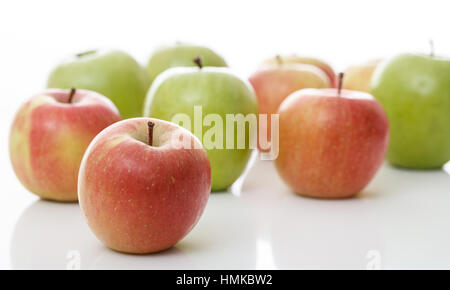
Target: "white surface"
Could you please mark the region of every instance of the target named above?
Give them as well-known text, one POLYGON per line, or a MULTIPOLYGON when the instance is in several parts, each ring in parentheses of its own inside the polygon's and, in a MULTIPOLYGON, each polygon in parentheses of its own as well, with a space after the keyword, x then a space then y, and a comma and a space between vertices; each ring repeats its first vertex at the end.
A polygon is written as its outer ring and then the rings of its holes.
MULTIPOLYGON (((11 261, 0 266, 16 268, 50 268, 65 269, 71 259, 68 254, 76 250, 81 257, 80 264, 82 269, 112 268, 141 269, 290 269, 313 268, 348 268, 365 269, 373 263, 374 253, 379 256, 380 268, 450 268, 450 193, 450 176, 443 171, 421 172, 395 169, 385 164, 374 180, 358 197, 344 200, 322 200, 306 198, 294 195, 286 188, 277 175, 272 162, 257 160, 242 184, 242 190, 237 185, 230 192, 212 194, 203 217, 195 229, 174 248, 154 255, 135 256, 117 253, 103 247, 90 232, 77 205, 47 202, 29 198, 21 204, 21 210, 12 226, 2 232, 11 243, 2 249, 2 254, 11 261)), ((18 188, 16 193, 26 196, 25 190, 18 188)))
POLYGON ((261 60, 276 53, 295 53, 320 57, 334 65, 338 72, 348 65, 405 51, 428 52, 428 38, 434 38, 436 54, 450 55, 448 5, 447 1, 323 1, 118 1, 20 1, 0 1, 0 89, 2 101, 0 108, 0 172, 1 179, 0 210, 0 268, 45 267, 66 268, 68 250, 80 251, 82 268, 269 268, 340 267, 363 268, 373 265, 378 255, 383 268, 450 268, 450 177, 443 171, 420 172, 400 170, 385 166, 360 197, 341 201, 325 201, 298 197, 290 193, 280 181, 270 163, 257 162, 244 182, 240 195, 216 194, 211 197, 204 216, 193 232, 174 249, 153 256, 129 256, 116 253, 104 248, 89 232, 76 205, 39 202, 21 186, 12 172, 7 151, 9 127, 14 114, 21 103, 44 87, 48 73, 56 63, 67 55, 83 50, 100 47, 120 48, 132 54, 144 64, 154 47, 179 40, 208 45, 222 54, 236 71, 244 77, 251 73, 261 60))

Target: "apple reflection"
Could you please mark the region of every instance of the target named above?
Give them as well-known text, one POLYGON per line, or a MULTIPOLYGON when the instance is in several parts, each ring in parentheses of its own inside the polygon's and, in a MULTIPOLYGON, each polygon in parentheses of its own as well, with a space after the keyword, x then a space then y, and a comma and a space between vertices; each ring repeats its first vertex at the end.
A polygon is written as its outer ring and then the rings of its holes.
POLYGON ((247 215, 247 210, 239 201, 237 197, 225 192, 212 194, 206 207, 205 212, 197 226, 181 241, 174 247, 166 251, 149 255, 126 255, 109 250, 101 252, 92 262, 91 267, 98 269, 125 269, 134 268, 157 269, 251 269, 255 267, 256 252, 255 248, 256 240, 252 225, 247 215))
POLYGON ((246 208, 239 203, 238 197, 225 192, 225 194, 212 194, 203 217, 191 233, 176 245, 165 251, 148 255, 131 255, 112 251, 101 244, 91 232, 86 223, 78 204, 57 203, 39 200, 30 205, 21 215, 15 227, 11 244, 11 261, 14 269, 66 269, 70 268, 91 269, 202 269, 207 268, 211 269, 254 268, 255 260, 255 234, 246 212, 246 208))
POLYGON ((383 265, 373 265, 373 253, 384 254, 384 247, 379 234, 381 229, 376 221, 378 216, 376 209, 369 206, 380 196, 373 189, 369 188, 354 198, 339 200, 327 200, 307 198, 296 195, 284 184, 277 173, 273 162, 258 161, 248 176, 243 187, 244 192, 242 196, 245 203, 254 205, 251 210, 255 227, 258 231, 258 267, 264 269, 273 269, 348 268, 365 269, 371 267, 375 268, 383 265))

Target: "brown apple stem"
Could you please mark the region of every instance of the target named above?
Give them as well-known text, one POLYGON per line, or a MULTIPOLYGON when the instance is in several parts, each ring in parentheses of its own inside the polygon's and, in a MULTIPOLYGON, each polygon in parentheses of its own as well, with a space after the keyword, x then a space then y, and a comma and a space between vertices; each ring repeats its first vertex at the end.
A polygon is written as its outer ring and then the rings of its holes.
POLYGON ((202 60, 201 56, 198 56, 194 58, 193 61, 200 69, 203 67, 202 60))
POLYGON ((150 146, 153 146, 153 130, 155 125, 156 124, 150 121, 148 123, 148 142, 150 146))
POLYGON ((283 61, 281 56, 279 54, 275 56, 276 61, 279 66, 283 65, 283 61))
POLYGON ((72 103, 72 101, 73 97, 76 92, 76 89, 75 88, 71 88, 69 94, 68 103, 72 103))
POLYGON ((93 54, 97 52, 96 50, 90 50, 82 52, 81 52, 77 54, 76 53, 76 57, 81 58, 79 57, 83 57, 87 55, 93 54))
POLYGON ((338 96, 341 96, 342 85, 343 81, 344 73, 342 72, 341 71, 338 75, 338 96))
POLYGON ((430 57, 434 57, 434 41, 431 39, 429 39, 430 51, 430 57))

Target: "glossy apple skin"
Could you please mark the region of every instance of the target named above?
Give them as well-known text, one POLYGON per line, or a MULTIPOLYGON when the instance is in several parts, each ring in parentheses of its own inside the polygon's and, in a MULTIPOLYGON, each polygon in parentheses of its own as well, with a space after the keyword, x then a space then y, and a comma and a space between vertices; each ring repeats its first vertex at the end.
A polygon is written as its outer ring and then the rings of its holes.
POLYGON ((293 63, 314 65, 320 69, 328 76, 330 83, 331 87, 335 88, 338 84, 336 74, 332 67, 329 64, 322 60, 314 57, 309 57, 294 55, 286 55, 288 56, 283 56, 279 59, 275 57, 269 59, 264 62, 263 65, 278 65, 280 61, 285 64, 293 63))
POLYGON ((110 100, 100 94, 91 91, 77 90, 70 104, 66 102, 69 97, 69 90, 48 89, 33 97, 20 108, 16 115, 11 128, 9 142, 10 157, 14 171, 21 182, 28 190, 44 199, 59 201, 77 201, 77 182, 78 172, 82 157, 89 144, 96 135, 105 128, 121 119, 118 110, 110 100))
POLYGON ((92 90, 104 95, 112 100, 119 110, 123 118, 141 117, 143 102, 150 83, 144 68, 139 65, 131 56, 124 52, 117 50, 94 50, 78 54, 70 57, 57 66, 50 74, 48 80, 47 87, 68 89, 73 87, 81 89, 92 90))
POLYGON ((159 74, 167 69, 174 67, 192 67, 197 65, 192 60, 199 55, 202 59, 203 66, 222 67, 227 67, 227 64, 223 58, 211 49, 207 47, 196 45, 178 43, 170 46, 161 47, 152 54, 147 64, 147 70, 150 80, 153 81, 159 74))
POLYGON ((377 60, 373 60, 362 64, 350 66, 346 69, 344 73, 343 84, 344 89, 352 90, 361 91, 369 93, 371 92, 371 81, 373 73, 382 60, 378 59, 377 60))
MULTIPOLYGON (((191 130, 194 131, 194 106, 201 106, 203 118, 209 114, 218 114, 223 121, 223 149, 214 148, 210 149, 206 148, 211 162, 212 172, 212 191, 221 191, 227 189, 245 170, 253 149, 246 145, 244 149, 225 149, 227 137, 225 124, 226 114, 254 114, 258 117, 258 106, 256 97, 250 85, 236 76, 227 68, 218 68, 208 67, 198 68, 180 67, 167 70, 157 78, 150 89, 146 100, 144 116, 171 121, 174 115, 181 113, 186 114, 191 120, 191 130)), ((201 133, 203 137, 210 127, 203 126, 201 133)), ((249 133, 246 129, 246 140, 249 140, 249 133)), ((235 129, 234 140, 237 140, 237 133, 235 129)))
POLYGON ((397 166, 415 169, 426 169, 441 168, 450 158, 450 59, 446 58, 432 57, 425 55, 403 54, 392 58, 375 70, 372 82, 372 93, 380 101, 387 113, 391 126, 390 144, 387 155, 388 162, 397 166))
POLYGON ((384 159, 388 143, 388 122, 387 117, 380 104, 367 93, 343 90, 338 97, 336 89, 325 89, 319 90, 305 89, 296 92, 289 96, 281 105, 279 109, 280 119, 280 139, 279 156, 275 161, 277 170, 282 178, 293 191, 302 195, 320 198, 343 198, 353 196, 362 190, 373 177, 384 159))
MULTIPOLYGON (((329 79, 325 73, 320 69, 313 65, 295 64, 282 64, 275 66, 267 66, 259 70, 250 76, 249 80, 255 91, 258 100, 259 114, 275 114, 283 100, 292 93, 298 90, 306 88, 329 88, 330 84, 329 79)), ((271 137, 271 122, 258 124, 263 127, 259 130, 266 128, 269 141, 271 137)), ((258 149, 262 150, 261 145, 258 149)), ((270 119, 269 115, 268 120, 270 119)))
POLYGON ((209 160, 206 152, 201 146, 196 149, 175 148, 172 142, 176 132, 181 130, 183 136, 195 143, 200 144, 198 140, 188 131, 174 124, 156 119, 144 118, 135 118, 119 122, 102 131, 91 143, 83 159, 79 175, 79 199, 82 210, 92 231, 104 244, 112 249, 122 252, 141 254, 161 251, 171 247, 189 233, 199 219, 207 203, 211 186, 211 177, 209 160), (153 146, 148 146, 148 121, 154 121, 153 146))

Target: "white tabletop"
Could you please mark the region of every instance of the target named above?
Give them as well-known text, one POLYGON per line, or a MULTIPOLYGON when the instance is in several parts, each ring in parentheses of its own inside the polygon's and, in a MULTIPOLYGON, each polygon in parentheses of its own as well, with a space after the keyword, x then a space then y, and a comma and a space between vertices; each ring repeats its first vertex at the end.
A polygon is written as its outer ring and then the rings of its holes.
POLYGON ((12 203, 4 202, 5 194, 0 205, 0 219, 7 222, 7 227, 2 229, 0 268, 49 268, 64 269, 71 266, 74 258, 79 256, 78 265, 83 269, 111 268, 142 269, 289 269, 316 268, 450 268, 450 176, 444 171, 413 171, 396 169, 385 164, 369 186, 356 198, 341 200, 322 200, 306 198, 292 194, 279 178, 271 161, 256 160, 246 176, 236 184, 228 192, 211 194, 206 210, 199 223, 190 234, 173 248, 157 254, 140 256, 121 254, 107 249, 91 233, 77 204, 64 204, 38 200, 18 184, 9 194, 21 195, 12 203))

